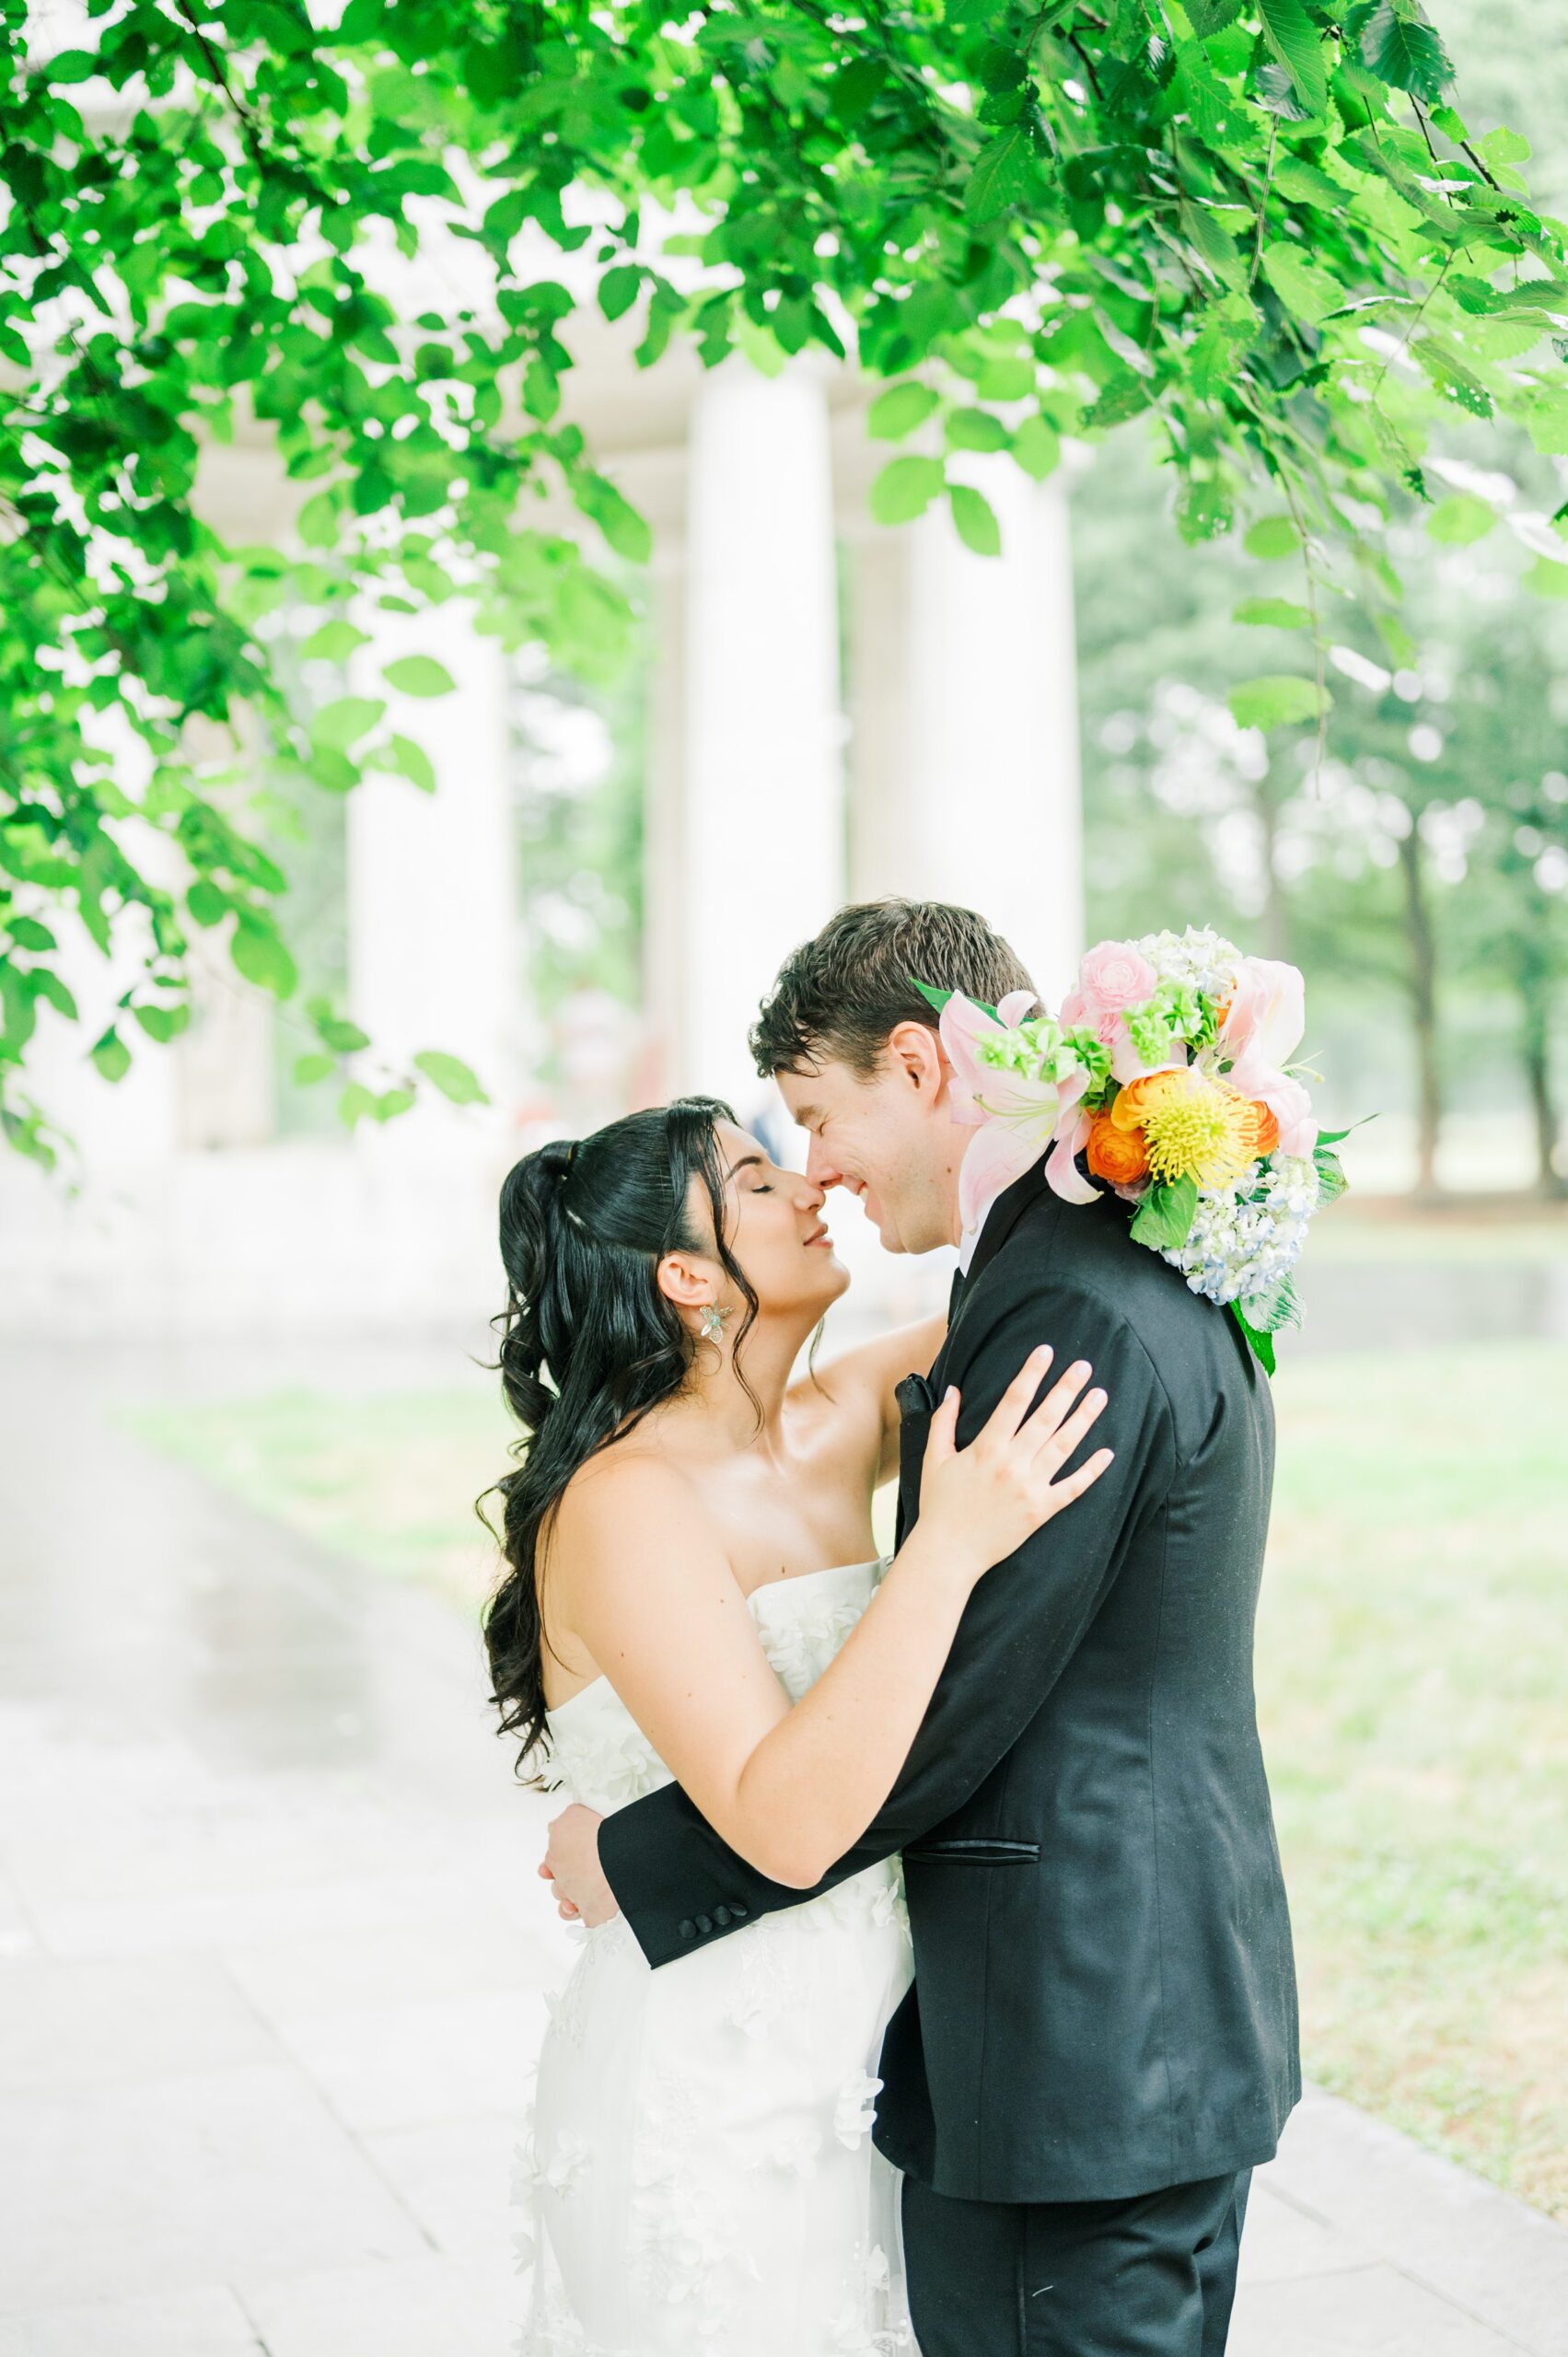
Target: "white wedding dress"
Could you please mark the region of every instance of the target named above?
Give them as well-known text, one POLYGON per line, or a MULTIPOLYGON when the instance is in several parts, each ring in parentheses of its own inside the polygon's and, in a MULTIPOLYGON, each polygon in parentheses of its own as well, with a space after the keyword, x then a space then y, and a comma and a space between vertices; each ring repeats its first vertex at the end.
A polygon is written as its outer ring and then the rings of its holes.
MULTIPOLYGON (((525 2213, 517 2253, 533 2285, 517 2357, 839 2357, 839 2352, 912 2352, 899 2226, 899 2176, 869 2139, 882 2030, 912 1979, 912 1950, 897 1860, 865 1870, 829 1893, 759 1920, 652 1972, 623 1919, 583 1933, 584 1951, 552 2010, 539 2064, 534 2117, 518 2150, 513 2194, 525 2213)), ((552 1771, 570 1798, 608 1814, 673 1779, 602 1677, 549 1714, 552 1771)), ((763 1585, 749 1598, 768 1658, 793 1700, 824 1670, 867 1604, 885 1561, 834 1567, 763 1585)))

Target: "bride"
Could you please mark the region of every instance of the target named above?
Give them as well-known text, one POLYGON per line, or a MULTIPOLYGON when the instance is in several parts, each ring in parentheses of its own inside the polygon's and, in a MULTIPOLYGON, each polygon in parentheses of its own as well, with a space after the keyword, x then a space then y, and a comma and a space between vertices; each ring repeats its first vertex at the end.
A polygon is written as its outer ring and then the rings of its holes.
MULTIPOLYGON (((974 1585, 1104 1471, 1108 1450, 1058 1479, 1104 1403, 1074 1365, 1029 1414, 1051 1353, 1034 1353, 975 1442, 955 1448, 956 1394, 944 1399, 931 1425, 916 1527, 894 1559, 878 1559, 871 1534, 871 1493, 897 1467, 899 1381, 935 1358, 945 1321, 928 1319, 790 1382, 800 1347, 850 1282, 822 1222, 822 1190, 774 1163, 718 1102, 691 1098, 626 1117, 575 1144, 553 1143, 517 1162, 502 1187, 499 1239, 510 1292, 499 1356, 508 1402, 529 1435, 502 1482, 505 1569, 484 1609, 484 1632, 502 1729, 567 1797, 608 1812, 676 1778, 725 1840, 772 1879, 807 1890, 864 1831, 895 1783, 974 1585)), ((912 2351, 898 2235, 898 2177, 869 2140, 881 2035, 912 1973, 897 1860, 652 1972, 622 1918, 595 1929, 552 2015, 515 2189, 527 2210, 533 2292, 517 2357, 830 2357, 830 2352, 912 2351)))

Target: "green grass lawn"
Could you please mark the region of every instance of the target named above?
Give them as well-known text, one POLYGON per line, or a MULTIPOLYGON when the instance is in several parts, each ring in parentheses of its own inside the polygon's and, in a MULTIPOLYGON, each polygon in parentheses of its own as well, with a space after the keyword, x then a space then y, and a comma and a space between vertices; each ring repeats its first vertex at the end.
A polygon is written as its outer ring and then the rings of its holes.
MULTIPOLYGON (((1299 1947, 1307 2069, 1317 2078, 1546 2210, 1568 2217, 1568 1466, 1562 1443, 1568 1346, 1520 1344, 1284 1364, 1277 1386, 1281 1461, 1259 1643, 1260 1702, 1299 1947)), ((476 1609, 494 1567, 470 1501, 503 1467, 510 1427, 478 1379, 473 1391, 398 1395, 346 1403, 291 1393, 257 1403, 144 1414, 136 1430, 264 1511, 394 1575, 430 1580, 466 1611, 476 1609)))

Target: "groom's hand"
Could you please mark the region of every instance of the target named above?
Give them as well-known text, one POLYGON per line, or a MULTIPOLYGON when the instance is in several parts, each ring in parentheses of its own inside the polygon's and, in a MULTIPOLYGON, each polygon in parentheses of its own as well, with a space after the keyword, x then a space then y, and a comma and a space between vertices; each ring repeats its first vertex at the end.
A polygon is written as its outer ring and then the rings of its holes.
POLYGON ((560 1914, 565 1920, 580 1920, 591 1929, 610 1921, 621 1910, 599 1864, 598 1837, 602 1816, 579 1804, 573 1804, 550 1824, 547 1854, 539 1870, 541 1877, 553 1882, 560 1914))

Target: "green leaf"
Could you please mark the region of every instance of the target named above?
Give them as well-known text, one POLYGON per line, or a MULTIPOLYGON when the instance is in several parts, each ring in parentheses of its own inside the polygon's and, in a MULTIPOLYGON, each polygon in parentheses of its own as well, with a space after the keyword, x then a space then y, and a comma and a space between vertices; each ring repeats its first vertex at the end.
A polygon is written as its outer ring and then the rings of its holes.
POLYGON ((981 225, 995 218, 1026 192, 1031 181, 1029 136, 1020 124, 1013 124, 1003 130, 983 146, 967 182, 964 194, 964 209, 973 222, 981 225))
POLYGON ((897 525, 921 516, 945 487, 945 471, 940 460, 908 455, 889 462, 876 478, 870 491, 870 507, 873 517, 882 525, 897 525))
POLYGON ((634 265, 619 265, 607 271, 599 282, 598 292, 598 306, 604 318, 612 322, 623 315, 637 298, 643 275, 641 268, 634 265))
POLYGON ((953 410, 945 421, 945 436, 949 448, 986 452, 993 452, 1007 447, 1010 439, 1007 429, 992 412, 972 408, 953 410))
MULTIPOLYGON (((912 976, 908 978, 912 985, 939 1015, 956 993, 949 989, 930 986, 912 976)), ((996 1008, 989 1003, 976 1000, 972 1002, 994 1020, 1000 1020, 996 1008)))
POLYGON ((574 487, 578 506, 592 518, 614 552, 637 564, 646 563, 652 552, 653 536, 646 519, 606 478, 586 473, 574 487))
POLYGON ((1300 100, 1310 115, 1318 116, 1325 110, 1328 99, 1327 72, 1319 36, 1300 0, 1257 0, 1266 42, 1290 79, 1300 100))
POLYGON ((1320 1138, 1314 1154, 1314 1162, 1318 1173, 1319 1206, 1325 1206, 1337 1200, 1347 1191, 1349 1183, 1340 1158, 1320 1138))
POLYGON ((1413 356, 1443 395, 1471 414, 1488 419, 1494 414, 1492 395, 1460 357, 1442 338, 1427 333, 1411 346, 1413 356))
POLYGON ((1343 289, 1330 274, 1309 261, 1296 246, 1281 240, 1266 246, 1262 258, 1262 271, 1283 303, 1293 313, 1313 324, 1319 324, 1341 304, 1343 289))
POLYGON ((186 903, 193 921, 204 928, 214 926, 228 914, 232 904, 227 895, 207 877, 198 877, 190 886, 186 895, 186 903))
POLYGON ((1254 1328, 1249 1322, 1239 1302, 1233 1301, 1229 1306, 1231 1314, 1267 1374, 1272 1377, 1276 1374, 1276 1354, 1272 1334, 1254 1328))
POLYGON ((984 401, 1007 401, 1031 398, 1037 390, 1037 372, 1032 359, 1024 356, 1004 355, 986 363, 975 379, 975 390, 978 397, 984 401))
POLYGON ((281 999, 289 996, 296 985, 297 974, 293 958, 275 929, 240 910, 230 945, 230 954, 234 966, 244 978, 281 999))
POLYGON ((475 1074, 468 1065, 450 1054, 433 1051, 417 1053, 412 1062, 440 1092, 454 1103, 488 1103, 490 1099, 475 1074))
POLYGON ((1198 1190, 1196 1179, 1188 1174, 1175 1180, 1153 1184, 1139 1202, 1130 1231, 1135 1242, 1158 1249, 1178 1249, 1190 1235, 1197 1203, 1198 1190))
POLYGON ((350 1081, 341 1092, 337 1103, 337 1117, 351 1130, 361 1118, 377 1118, 377 1099, 375 1093, 359 1082, 350 1081))
POLYGON ((100 1037, 89 1051, 91 1061, 101 1076, 107 1081, 114 1083, 122 1079, 131 1067, 131 1052, 111 1026, 100 1037))
POLYGON ((1436 31, 1414 12, 1410 0, 1378 0, 1361 34, 1361 54, 1368 69, 1391 87, 1410 93, 1432 104, 1452 79, 1452 69, 1436 31))
POLYGON ((1568 599, 1568 560, 1560 564, 1541 556, 1522 575, 1522 585, 1530 595, 1551 600, 1568 599))
POLYGON ((368 758, 375 767, 406 778, 423 791, 433 793, 436 790, 436 775, 429 756, 417 742, 400 734, 394 734, 368 758))
POLYGON ((1289 153, 1277 157, 1272 174, 1272 185, 1283 194, 1291 199, 1310 203, 1321 209, 1342 213, 1350 196, 1350 191, 1309 161, 1289 153))
MULTIPOLYGON (((1295 725, 1316 719, 1319 706, 1315 681, 1294 674, 1261 677, 1233 688, 1226 702, 1238 726, 1268 730, 1277 726, 1295 725)), ((1331 701, 1326 687, 1322 693, 1326 703, 1331 701)))
POLYGON ((1237 377, 1244 353, 1256 336, 1260 325, 1260 316, 1249 297, 1234 292, 1210 307, 1202 329, 1192 348, 1191 362, 1193 388, 1200 401, 1208 401, 1237 377))
POLYGON ((333 1015, 326 1002, 315 999, 307 1008, 316 1029, 327 1048, 336 1055, 351 1054, 369 1047, 369 1036, 354 1024, 333 1015))
POLYGON ((950 505, 955 525, 962 540, 974 552, 986 556, 1000 556, 1002 546, 1000 528, 993 511, 981 493, 968 485, 954 483, 949 490, 950 505))
POLYGON ((20 914, 7 916, 4 921, 16 946, 35 951, 47 951, 57 947, 55 936, 46 926, 35 919, 20 914))
POLYGON ((67 86, 80 84, 104 73, 104 60, 95 52, 71 49, 63 51, 41 61, 41 71, 44 78, 52 85, 67 86))
POLYGON ((1016 463, 1036 482, 1043 481, 1055 470, 1061 459, 1061 440, 1056 429, 1044 417, 1036 415, 1025 419, 1012 436, 1012 455, 1016 463))
POLYGON ((456 683, 445 667, 432 656, 415 654, 399 658, 384 667, 382 675, 386 684, 400 693, 419 698, 429 698, 453 692, 456 683))
POLYGON ((1466 494, 1455 494, 1439 501, 1427 518, 1426 528, 1431 538, 1442 545, 1467 546, 1483 537, 1494 528, 1497 520, 1494 510, 1483 500, 1466 494))
POLYGON ((1221 478, 1212 475, 1191 475, 1181 484, 1176 503, 1176 519, 1179 535, 1193 546, 1213 540, 1228 531, 1234 515, 1226 485, 1221 478))
POLYGON ((1232 618, 1236 622, 1249 626, 1263 626, 1292 630, 1310 627, 1311 616, 1308 608, 1295 602, 1278 598, 1252 598, 1242 600, 1233 610, 1232 618))
POLYGON ((300 650, 302 657, 340 664, 347 660, 356 648, 369 643, 369 634, 343 618, 334 618, 322 624, 305 641, 300 650))
POLYGON ((302 540, 308 546, 327 548, 334 546, 341 539, 343 528, 343 503, 340 493, 333 488, 314 494, 301 508, 297 527, 302 540))
POLYGON ((1239 1306, 1249 1328, 1262 1333, 1272 1334, 1287 1327, 1300 1325, 1300 1312, 1291 1278, 1287 1276, 1276 1285, 1262 1292, 1243 1297, 1239 1306))
POLYGON ((337 1060, 329 1053, 314 1051, 297 1056, 293 1066, 293 1079, 296 1085, 310 1086, 331 1076, 337 1069, 337 1060))
POLYGON ((1264 561, 1279 560, 1292 555, 1301 547, 1300 536, 1291 517, 1281 515, 1260 518, 1250 527, 1245 536, 1243 545, 1248 554, 1264 561))
POLYGON ((1480 152, 1490 165, 1502 166, 1517 164, 1528 159, 1532 153, 1530 141, 1517 131, 1507 127, 1499 127, 1487 134, 1476 143, 1480 152))
POLYGON ((873 438, 892 441, 902 439, 926 421, 939 405, 939 395, 930 387, 915 380, 889 387, 873 402, 866 420, 867 432, 873 438))
POLYGON ((332 751, 344 751, 372 728, 387 710, 383 700, 351 695, 339 698, 322 706, 311 719, 309 732, 314 744, 332 751))
POLYGON ((1247 265, 1236 243, 1208 206, 1185 201, 1180 206, 1180 221, 1183 233, 1211 271, 1224 283, 1239 285, 1245 280, 1247 265))
POLYGON ((191 1018, 191 1008, 188 1003, 167 1006, 154 1004, 136 1004, 131 1010, 143 1029, 156 1043, 166 1044, 188 1028, 191 1018))

